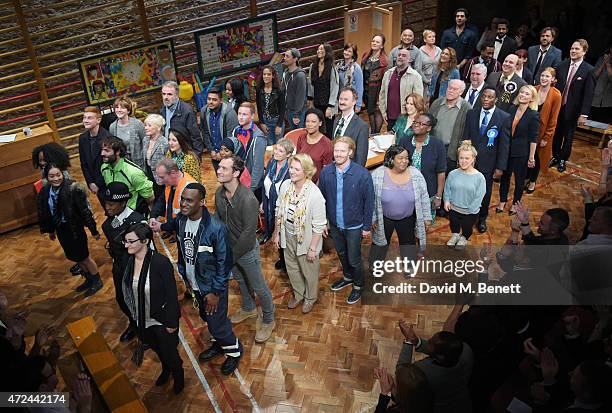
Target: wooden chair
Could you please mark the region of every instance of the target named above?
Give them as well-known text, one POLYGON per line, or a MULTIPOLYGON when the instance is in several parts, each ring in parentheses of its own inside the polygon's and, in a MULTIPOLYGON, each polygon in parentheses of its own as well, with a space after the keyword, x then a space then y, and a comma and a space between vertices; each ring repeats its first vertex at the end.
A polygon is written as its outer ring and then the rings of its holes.
POLYGON ((91 376, 96 384, 109 410, 115 413, 144 413, 149 411, 139 397, 120 364, 96 326, 92 317, 88 316, 69 324, 67 328, 78 351, 91 376))
POLYGON ((307 134, 307 132, 305 128, 300 128, 298 129, 292 130, 285 134, 283 138, 289 139, 297 148, 297 142, 299 137, 307 134))

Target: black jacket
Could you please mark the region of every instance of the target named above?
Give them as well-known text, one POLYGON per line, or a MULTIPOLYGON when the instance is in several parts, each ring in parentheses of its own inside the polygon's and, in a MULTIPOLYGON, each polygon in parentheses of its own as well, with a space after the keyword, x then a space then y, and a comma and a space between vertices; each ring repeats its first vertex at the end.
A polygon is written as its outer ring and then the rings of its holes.
POLYGON ((102 225, 102 229, 108 241, 107 246, 110 255, 113 260, 113 272, 119 269, 121 274, 126 267, 129 255, 123 243, 122 234, 132 224, 144 221, 145 219, 140 213, 133 211, 123 222, 119 227, 113 228, 112 223, 115 217, 108 217, 102 225))
POLYGON ((88 130, 84 132, 79 136, 79 154, 82 172, 86 181, 87 185, 94 183, 102 190, 105 186, 101 173, 102 160, 101 155, 101 140, 112 135, 107 130, 100 126, 97 137, 93 141, 88 130))
MULTIPOLYGON (((527 108, 525 112, 515 128, 515 132, 511 137, 510 157, 528 157, 531 143, 537 143, 540 125, 539 120, 539 113, 531 109, 527 108)), ((519 107, 513 105, 509 111, 511 124, 519 107)))
MULTIPOLYGON (((278 117, 276 126, 281 126, 284 124, 285 110, 285 97, 281 90, 277 88, 273 88, 270 94, 270 103, 269 112, 271 117, 278 117)), ((265 93, 263 88, 257 88, 256 93, 256 98, 258 117, 260 122, 263 122, 264 117, 265 99, 265 93)))
POLYGON ((506 170, 509 155, 510 145, 511 123, 510 116, 505 112, 496 107, 490 118, 484 134, 480 135, 480 121, 481 107, 471 110, 467 113, 464 131, 464 140, 470 140, 477 151, 476 168, 483 173, 487 172, 491 172, 495 169, 506 170), (489 139, 488 134, 492 135, 493 144, 489 146, 489 139))
MULTIPOLYGON (((566 120, 577 119, 580 115, 584 115, 588 116, 590 113, 596 81, 594 77, 594 68, 584 60, 578 68, 575 73, 568 92, 566 105, 562 106, 564 115, 566 120)), ((566 59, 560 63, 557 69, 557 89, 563 94, 569 73, 570 67, 570 59, 566 59)))
MULTIPOLYGON (((86 226, 94 236, 99 234, 96 227, 96 223, 84 188, 78 183, 67 180, 63 184, 58 197, 58 203, 57 212, 63 215, 67 223, 69 223, 74 233, 76 233, 79 227, 86 226)), ((47 184, 42 189, 38 195, 38 212, 39 224, 41 233, 53 233, 57 230, 48 204, 51 185, 47 184)))
MULTIPOLYGON (((179 325, 180 312, 179 308, 177 288, 172 264, 168 258, 164 255, 153 250, 149 268, 150 304, 150 316, 168 328, 177 328, 179 325)), ((124 284, 131 286, 131 281, 134 275, 129 272, 133 271, 135 258, 132 254, 128 260, 128 264, 124 274, 124 284)))
MULTIPOLYGON (((190 144, 193 150, 201 157, 204 146, 200 131, 197 125, 196 116, 190 104, 179 100, 175 111, 170 121, 170 128, 178 127, 187 130, 189 133, 190 144)), ((166 120, 166 107, 162 106, 160 113, 166 120)))

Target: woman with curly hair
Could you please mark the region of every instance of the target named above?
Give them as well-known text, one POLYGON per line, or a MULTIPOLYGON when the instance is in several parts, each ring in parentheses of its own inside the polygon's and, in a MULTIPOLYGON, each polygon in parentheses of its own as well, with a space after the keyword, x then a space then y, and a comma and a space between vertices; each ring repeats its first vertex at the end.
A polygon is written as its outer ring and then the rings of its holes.
POLYGON ((41 177, 44 186, 46 184, 46 180, 44 176, 44 168, 49 164, 54 164, 61 170, 65 178, 69 180, 70 176, 68 169, 70 166, 70 161, 69 154, 63 146, 54 142, 48 143, 35 147, 32 152, 32 163, 35 168, 41 170, 41 177))
POLYGON ((49 163, 44 167, 44 175, 48 182, 42 189, 38 196, 38 212, 39 224, 41 233, 48 233, 51 240, 58 239, 66 258, 79 264, 81 269, 81 274, 85 277, 85 281, 76 288, 76 292, 85 292, 86 297, 91 296, 101 289, 103 285, 96 264, 90 256, 88 248, 87 237, 83 226, 87 226, 93 236, 97 240, 101 239, 96 227, 96 223, 85 190, 80 184, 64 177, 61 169, 56 165, 49 163))

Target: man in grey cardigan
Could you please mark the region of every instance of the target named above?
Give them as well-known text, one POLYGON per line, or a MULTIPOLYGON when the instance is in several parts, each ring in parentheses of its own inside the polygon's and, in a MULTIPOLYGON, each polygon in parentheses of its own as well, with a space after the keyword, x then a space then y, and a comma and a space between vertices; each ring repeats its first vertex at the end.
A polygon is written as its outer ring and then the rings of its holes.
POLYGON ((301 55, 300 51, 294 47, 284 52, 283 64, 286 68, 282 75, 282 88, 285 94, 286 114, 290 130, 304 128, 304 117, 306 109, 308 82, 305 71, 299 65, 299 59, 301 55))
POLYGON ((461 340, 456 334, 448 331, 442 331, 435 334, 428 340, 418 337, 411 326, 401 319, 399 325, 405 340, 397 363, 397 367, 412 363, 413 349, 429 356, 414 363, 425 375, 430 388, 433 394, 434 404, 433 413, 472 413, 472 406, 468 386, 474 363, 474 357, 473 352, 469 345, 461 340))
POLYGON ((235 155, 220 161, 217 177, 221 185, 217 190, 215 196, 216 213, 227 226, 234 260, 232 272, 239 285, 242 299, 241 308, 230 317, 231 323, 236 324, 257 316, 255 342, 262 343, 269 339, 275 326, 273 297, 262 273, 260 261, 260 250, 256 235, 259 213, 259 203, 251 191, 239 183, 239 178, 245 169, 245 165, 242 159, 235 155), (255 296, 259 299, 262 309, 262 319, 258 317, 255 296))
POLYGON ((472 107, 468 102, 460 97, 465 89, 465 83, 457 78, 449 81, 448 87, 445 96, 440 97, 433 102, 428 112, 437 119, 437 124, 431 134, 443 142, 447 150, 447 174, 457 167, 457 150, 462 139, 464 131, 466 117, 468 112, 472 107))

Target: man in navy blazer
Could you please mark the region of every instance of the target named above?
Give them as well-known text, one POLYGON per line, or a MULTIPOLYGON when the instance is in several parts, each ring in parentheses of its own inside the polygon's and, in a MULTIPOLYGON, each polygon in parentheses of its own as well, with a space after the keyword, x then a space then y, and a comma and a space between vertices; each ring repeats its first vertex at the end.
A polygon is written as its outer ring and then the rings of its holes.
POLYGON ((560 63, 557 69, 557 87, 562 94, 562 102, 555 134, 553 141, 553 157, 549 163, 549 167, 557 166, 558 172, 564 172, 566 168, 565 162, 570 158, 573 139, 573 135, 578 125, 583 125, 586 121, 590 112, 595 86, 594 67, 583 60, 588 50, 588 42, 583 39, 577 39, 570 48, 570 58, 560 63))
POLYGON ((507 166, 509 154, 511 124, 510 115, 495 106, 497 98, 497 90, 490 86, 485 86, 480 93, 480 106, 471 110, 467 113, 464 135, 464 140, 470 140, 477 151, 476 167, 484 176, 486 180, 486 193, 482 202, 477 226, 480 233, 484 233, 487 229, 486 221, 492 192, 493 177, 500 177, 507 166))
POLYGON ((540 75, 544 68, 549 67, 556 68, 562 59, 562 51, 551 44, 554 42, 556 33, 555 29, 551 27, 545 27, 540 32, 540 46, 535 45, 528 48, 528 56, 527 67, 533 75, 533 85, 538 85, 540 82, 540 75))
POLYGON ((340 113, 335 119, 333 125, 332 132, 329 137, 332 140, 339 136, 346 136, 351 138, 355 142, 356 148, 354 152, 354 161, 360 165, 365 166, 369 148, 369 129, 368 124, 360 118, 358 114, 354 112, 354 107, 357 101, 357 92, 351 87, 343 87, 340 91, 338 102, 340 113))

